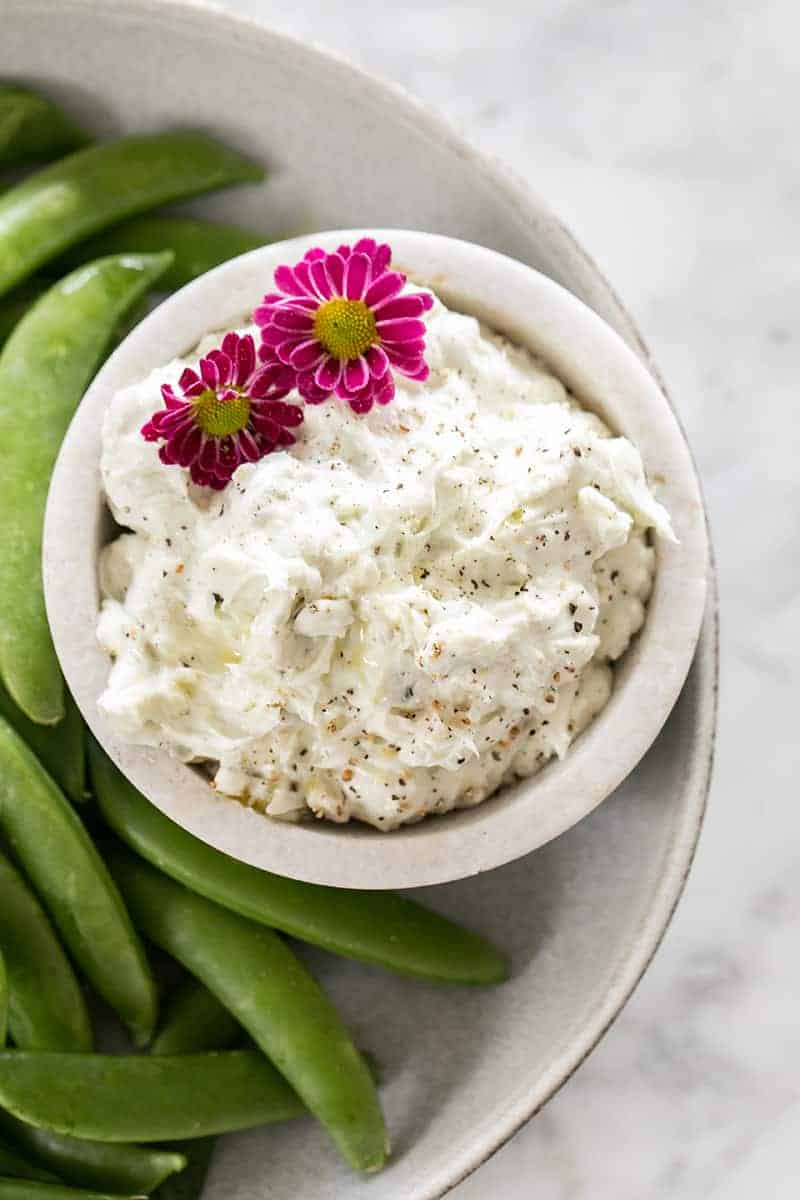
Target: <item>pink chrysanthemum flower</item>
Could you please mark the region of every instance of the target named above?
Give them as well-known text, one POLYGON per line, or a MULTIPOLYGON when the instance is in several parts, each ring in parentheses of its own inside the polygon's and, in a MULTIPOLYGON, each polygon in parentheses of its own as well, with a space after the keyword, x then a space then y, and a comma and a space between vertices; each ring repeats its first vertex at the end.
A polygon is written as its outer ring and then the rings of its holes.
POLYGON ((302 410, 298 406, 282 402, 295 384, 294 372, 267 354, 260 362, 252 336, 228 332, 221 345, 200 359, 197 371, 187 368, 179 378, 180 397, 170 384, 161 388, 165 407, 154 414, 140 431, 147 441, 161 441, 159 455, 163 463, 189 468, 193 483, 220 491, 227 485, 238 467, 245 462, 255 462, 276 449, 294 444, 295 439, 290 430, 303 422, 302 410))
POLYGON ((402 294, 407 276, 390 269, 391 248, 364 237, 352 247, 343 244, 333 254, 315 247, 294 267, 282 265, 275 272, 276 293, 267 294, 254 314, 265 348, 273 349, 279 360, 297 371, 297 388, 308 403, 320 403, 335 394, 347 400, 355 412, 368 412, 374 403, 387 404, 394 395, 393 371, 422 382, 429 375, 425 359, 425 325, 421 316, 432 307, 433 296, 426 292, 402 294))

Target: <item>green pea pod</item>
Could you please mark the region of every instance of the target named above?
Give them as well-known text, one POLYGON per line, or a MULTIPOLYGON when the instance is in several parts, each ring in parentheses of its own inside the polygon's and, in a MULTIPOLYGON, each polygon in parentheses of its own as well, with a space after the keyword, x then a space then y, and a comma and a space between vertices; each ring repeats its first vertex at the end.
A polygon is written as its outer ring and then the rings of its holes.
POLYGON ((263 171, 238 153, 201 133, 186 131, 132 136, 83 149, 33 174, 0 196, 0 295, 73 244, 111 225, 159 205, 234 184, 262 180, 263 171))
POLYGON ((176 1143, 177 1147, 186 1155, 187 1165, 184 1171, 168 1178, 154 1194, 153 1200, 200 1200, 211 1164, 216 1140, 212 1138, 199 1138, 188 1142, 176 1143))
POLYGON ((106 255, 128 252, 151 253, 169 250, 175 255, 173 263, 161 279, 160 286, 167 291, 177 290, 192 280, 224 262, 266 244, 266 237, 232 226, 189 217, 156 214, 140 217, 116 226, 74 247, 47 268, 61 274, 90 259, 106 255))
MULTIPOLYGON (((195 1053, 207 1050, 226 1049, 235 1043, 243 1031, 225 1007, 198 981, 189 976, 172 998, 159 1033, 150 1046, 150 1053, 154 1055, 171 1055, 195 1053)), ((175 1143, 172 1148, 185 1155, 188 1163, 184 1171, 167 1179, 155 1194, 155 1200, 200 1200, 214 1151, 215 1139, 207 1138, 175 1143)))
POLYGON ((56 726, 43 726, 30 721, 13 702, 0 682, 0 713, 25 741, 54 780, 71 800, 77 803, 84 803, 86 799, 86 782, 84 728, 82 718, 69 692, 65 692, 65 716, 56 726))
POLYGON ((24 880, 4 855, 0 854, 0 944, 5 962, 9 997, 9 1030, 17 1046, 26 1049, 86 1051, 92 1048, 92 1033, 82 993, 71 967, 45 914, 24 880))
POLYGON ((19 1180, 49 1181, 58 1182, 57 1177, 29 1162, 17 1153, 14 1147, 0 1137, 0 1177, 8 1177, 19 1180))
POLYGON ((508 969, 504 956, 487 941, 406 897, 383 891, 364 891, 318 886, 273 875, 227 857, 185 831, 145 800, 115 768, 91 736, 89 740, 90 771, 103 818, 123 841, 158 868, 196 892, 248 918, 344 956, 386 967, 396 972, 440 983, 491 984, 507 979, 508 969))
POLYGON ((86 144, 89 139, 81 129, 51 100, 31 90, 13 85, 0 86, 0 168, 25 165, 57 158, 86 144))
POLYGON ((77 814, 18 735, 0 717, 0 833, 24 869, 73 957, 93 986, 124 1021, 138 1044, 150 1039, 158 1016, 155 984, 143 950, 118 891, 77 814))
POLYGON ((0 1049, 5 1045, 7 1031, 8 1009, 8 990, 7 975, 5 965, 5 961, 2 950, 2 939, 0 939, 0 1049))
POLYGON ((193 978, 189 978, 178 990, 169 1004, 161 1027, 150 1047, 150 1053, 156 1055, 174 1055, 226 1049, 232 1046, 242 1035, 241 1027, 231 1014, 205 986, 193 978))
POLYGON ((109 1142, 153 1142, 200 1137, 249 1128, 302 1115, 306 1109, 287 1081, 257 1050, 240 1050, 176 1056, 69 1054, 8 1050, 0 1052, 0 1104, 15 1117, 57 1133, 109 1142))
POLYGON ((386 1130, 372 1076, 338 1014, 314 979, 276 934, 198 896, 121 849, 112 849, 110 864, 140 930, 197 976, 240 1022, 325 1127, 347 1162, 357 1169, 371 1171, 382 1167, 388 1151, 386 1130))
POLYGON ((117 1144, 73 1138, 59 1135, 23 1122, 0 1109, 0 1127, 13 1146, 67 1183, 75 1186, 123 1194, 149 1194, 169 1178, 185 1169, 186 1161, 184 1156, 171 1150, 117 1144))
POLYGON ((0 349, 4 344, 16 326, 25 314, 47 289, 47 284, 39 280, 31 280, 0 299, 0 349))
MULTIPOLYGON (((49 290, 18 324, 0 355, 0 509, 4 515, 0 527, 0 675, 14 701, 33 722, 55 725, 64 715, 63 685, 45 614, 41 574, 42 525, 47 492, 54 462, 71 417, 126 313, 135 306, 172 260, 168 254, 153 256, 125 256, 97 261, 79 269, 49 290)), ((3 238, 0 220, 0 257, 3 238)))
MULTIPOLYGON (((124 1200, 117 1194, 101 1193, 75 1189, 56 1183, 22 1182, 11 1179, 0 1179, 0 1200, 124 1200)), ((144 1196, 129 1197, 129 1200, 146 1200, 144 1196)))
MULTIPOLYGON (((215 996, 196 980, 189 977, 176 993, 169 1006, 159 1033, 150 1046, 150 1053, 156 1055, 171 1055, 193 1053, 209 1050, 228 1049, 242 1033, 241 1028, 215 996)), ((187 1167, 183 1172, 166 1180, 157 1191, 155 1200, 199 1200, 210 1165, 214 1148, 214 1138, 177 1143, 172 1147, 187 1156, 187 1167)))

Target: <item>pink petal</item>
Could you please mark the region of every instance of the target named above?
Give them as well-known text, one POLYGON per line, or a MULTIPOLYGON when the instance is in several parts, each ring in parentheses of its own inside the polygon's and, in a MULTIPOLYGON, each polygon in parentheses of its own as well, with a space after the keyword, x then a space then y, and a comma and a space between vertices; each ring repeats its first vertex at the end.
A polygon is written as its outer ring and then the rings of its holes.
POLYGON ((310 339, 295 346, 290 360, 291 366, 299 370, 309 369, 319 364, 326 352, 320 343, 315 339, 310 339))
POLYGON ((161 437, 169 437, 176 433, 186 425, 194 423, 192 408, 188 405, 179 410, 168 410, 155 414, 151 423, 161 437))
POLYGON ((184 468, 189 466, 196 458, 202 448, 204 436, 200 429, 193 425, 175 434, 168 444, 175 461, 184 468))
POLYGON ((370 260, 365 254, 353 253, 348 260, 345 268, 344 287, 345 296, 350 299, 362 299, 370 278, 370 260))
POLYGON ((295 309, 289 305, 276 310, 273 319, 273 327, 290 332, 306 332, 312 330, 314 322, 312 315, 307 312, 295 309))
POLYGON ((350 246, 346 244, 341 244, 337 249, 336 253, 345 261, 350 257, 352 251, 350 246))
POLYGON ((392 358, 392 365, 397 372, 412 378, 416 378, 418 373, 425 364, 424 359, 420 356, 407 356, 397 355, 392 358))
POLYGON ((422 293, 411 293, 389 299, 376 307, 375 315, 377 321, 382 323, 391 319, 407 317, 417 317, 426 310, 422 293))
POLYGON ((365 252, 371 260, 373 277, 378 275, 385 271, 391 261, 391 248, 386 244, 377 244, 373 238, 363 238, 358 240, 353 247, 354 252, 365 252))
POLYGON ((388 269, 391 261, 391 248, 388 244, 384 243, 378 246, 373 256, 373 271, 374 275, 380 274, 388 269))
POLYGON ((344 292, 344 283, 345 261, 339 253, 327 255, 326 264, 326 269, 331 288, 331 294, 337 296, 343 296, 344 292))
POLYGON ((291 356, 297 346, 301 344, 304 340, 302 335, 290 336, 285 336, 285 340, 276 347, 276 354, 281 363, 288 365, 291 360, 291 356))
POLYGON ((389 374, 372 392, 378 404, 385 405, 392 401, 395 395, 395 386, 394 381, 389 374))
POLYGON ((286 340, 286 331, 278 328, 272 323, 261 328, 261 334, 262 344, 271 347, 276 347, 286 340))
POLYGON ((218 374, 219 381, 218 385, 218 389, 227 386, 232 382, 235 372, 234 361, 225 353, 220 349, 214 349, 206 356, 206 360, 213 362, 218 374))
POLYGON ((235 381, 240 388, 244 388, 255 370, 256 366, 256 352, 255 343, 251 334, 239 339, 238 352, 235 357, 236 367, 235 381))
POLYGON ((396 344, 410 341, 424 337, 426 330, 425 323, 419 319, 403 318, 383 320, 379 313, 376 322, 378 332, 382 341, 396 344))
POLYGON ((317 293, 324 301, 330 299, 332 292, 331 285, 327 271, 325 257, 316 259, 311 263, 310 270, 310 277, 317 293))
POLYGON ((218 440, 218 446, 219 464, 217 470, 218 474, 224 472, 231 476, 242 460, 239 453, 237 444, 232 437, 226 436, 218 440))
POLYGON ((198 462, 202 470, 211 473, 216 471, 218 464, 218 442, 216 438, 211 437, 207 437, 204 442, 198 456, 198 462))
POLYGON ((311 276, 311 263, 305 259, 295 265, 294 272, 295 278, 304 288, 306 293, 312 297, 316 297, 316 291, 311 276))
POLYGON ((406 282, 406 276, 396 272, 385 272, 375 279, 368 289, 364 299, 366 304, 371 308, 375 309, 399 294, 406 282))
POLYGON ((314 374, 311 370, 298 375, 297 384, 297 388, 299 393, 307 403, 314 404, 320 404, 330 398, 331 390, 320 389, 314 380, 314 374))
POLYGON ((201 376, 206 386, 212 390, 216 391, 220 383, 220 373, 218 364, 212 357, 206 356, 200 360, 199 366, 201 376))
POLYGON ((372 394, 367 390, 363 395, 348 397, 348 403, 351 408, 356 414, 361 415, 365 414, 371 410, 374 402, 372 394))
POLYGON ((319 304, 319 299, 316 295, 312 296, 305 295, 288 297, 278 295, 264 297, 262 303, 254 310, 253 317, 254 322, 261 327, 271 323, 277 310, 284 307, 290 307, 295 310, 315 311, 319 304))
POLYGON ((310 262, 317 260, 323 259, 326 257, 326 253, 321 247, 316 247, 307 251, 304 256, 304 259, 310 262))
POLYGON ((239 334, 235 332, 229 332, 224 336, 220 349, 234 362, 237 358, 239 343, 241 339, 239 334))
POLYGON ((299 406, 285 403, 279 400, 271 400, 258 407, 258 412, 263 411, 274 421, 279 425, 295 427, 303 423, 303 412, 299 406))
POLYGON ((266 439, 271 445, 275 445, 278 439, 280 431, 280 426, 270 418, 266 412, 253 413, 252 420, 253 426, 260 438, 266 439))
POLYGON ((280 363, 268 363, 267 365, 259 369, 250 381, 247 393, 249 397, 255 400, 259 400, 269 395, 278 398, 287 394, 294 387, 295 379, 295 372, 290 368, 284 366, 280 363))
POLYGON ((356 392, 366 386, 370 378, 370 372, 365 358, 361 355, 358 359, 349 360, 345 365, 343 375, 344 387, 351 393, 356 392))
POLYGON ((311 293, 304 279, 298 278, 297 269, 293 269, 287 265, 281 265, 276 270, 274 274, 275 285, 281 292, 293 296, 305 296, 311 293))
POLYGON ((375 379, 381 378, 385 375, 389 368, 389 360, 385 351, 379 346, 372 346, 367 350, 365 355, 371 376, 375 379))
POLYGON ((356 242, 353 247, 354 252, 360 252, 366 254, 371 260, 377 248, 377 244, 374 238, 368 237, 363 237, 356 242))
POLYGON ((277 444, 284 447, 288 447, 294 445, 296 441, 295 437, 290 433, 288 429, 283 428, 279 428, 277 444))
POLYGON ((236 436, 238 450, 242 458, 249 462, 256 462, 261 456, 261 454, 258 443, 251 433, 245 428, 240 430, 236 436))
POLYGON ((261 304, 254 309, 253 314, 253 320, 256 325, 262 327, 270 323, 273 317, 275 310, 275 304, 261 304))
POLYGON ((205 389, 205 385, 197 373, 190 368, 186 368, 182 373, 179 379, 179 386, 184 394, 184 396, 193 397, 201 394, 205 389))
POLYGON ((321 390, 329 392, 335 388, 339 382, 342 372, 342 365, 340 361, 328 355, 316 369, 314 373, 314 381, 321 390))
POLYGON ((425 343, 424 339, 419 339, 413 342, 396 344, 384 343, 383 347, 391 363, 396 363, 413 357, 418 358, 425 354, 425 343))
POLYGON ((166 384, 161 386, 161 393, 163 401, 168 409, 176 408, 184 404, 184 399, 177 397, 171 385, 166 384))
POLYGON ((430 369, 426 363, 423 361, 417 365, 415 369, 410 369, 398 368, 402 374, 415 381, 422 382, 426 380, 430 373, 430 369))

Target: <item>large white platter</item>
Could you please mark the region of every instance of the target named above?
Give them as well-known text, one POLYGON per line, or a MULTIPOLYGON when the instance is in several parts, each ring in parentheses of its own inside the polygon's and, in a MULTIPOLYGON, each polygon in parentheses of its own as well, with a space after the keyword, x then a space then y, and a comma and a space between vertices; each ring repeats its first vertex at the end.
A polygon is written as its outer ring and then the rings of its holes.
MULTIPOLYGON (((699 651, 681 698, 657 744, 617 794, 572 831, 512 866, 427 892, 429 901, 483 930, 510 949, 514 966, 513 980, 494 992, 440 991, 316 954, 309 956, 357 1031, 359 1042, 376 1054, 383 1068, 385 1103, 396 1146, 393 1164, 382 1176, 361 1182, 341 1168, 324 1138, 308 1121, 227 1140, 217 1157, 208 1190, 209 1200, 359 1200, 433 1200, 485 1159, 548 1099, 598 1041, 635 987, 663 935, 686 878, 702 820, 713 748, 716 683, 716 606, 713 585, 699 651)), ((267 162, 272 172, 265 186, 204 201, 201 208, 280 236, 316 228, 407 227, 438 231, 490 246, 530 263, 579 295, 646 357, 636 331, 602 276, 549 210, 502 169, 471 151, 442 124, 406 96, 321 53, 229 15, 173 0, 3 0, 0 76, 38 83, 63 99, 102 135, 191 124, 209 129, 267 162)))

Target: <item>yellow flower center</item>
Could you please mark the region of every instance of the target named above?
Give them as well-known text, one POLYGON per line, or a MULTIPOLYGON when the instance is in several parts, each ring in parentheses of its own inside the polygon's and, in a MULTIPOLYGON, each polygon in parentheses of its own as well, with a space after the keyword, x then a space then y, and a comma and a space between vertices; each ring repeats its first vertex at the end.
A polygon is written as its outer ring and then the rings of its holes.
POLYGON ((325 303, 317 310, 314 320, 314 335, 328 352, 340 361, 355 359, 379 341, 374 314, 363 301, 338 298, 325 303))
POLYGON ((220 438, 237 433, 247 425, 250 413, 250 404, 247 397, 239 394, 226 399, 220 398, 213 390, 209 389, 201 394, 194 402, 194 419, 199 428, 209 435, 220 438))

